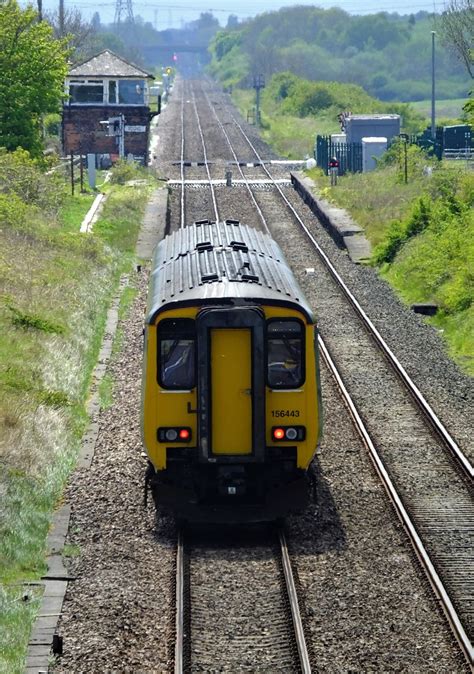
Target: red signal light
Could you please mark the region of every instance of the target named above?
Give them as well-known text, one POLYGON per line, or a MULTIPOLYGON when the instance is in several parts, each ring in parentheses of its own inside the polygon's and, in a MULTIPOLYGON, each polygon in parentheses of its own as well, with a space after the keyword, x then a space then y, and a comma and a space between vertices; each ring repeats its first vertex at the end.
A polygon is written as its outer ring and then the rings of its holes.
POLYGON ((188 440, 190 437, 190 431, 187 429, 181 429, 179 432, 179 438, 182 440, 188 440))
POLYGON ((282 440, 285 436, 285 432, 283 428, 275 428, 273 431, 273 436, 275 440, 282 440))

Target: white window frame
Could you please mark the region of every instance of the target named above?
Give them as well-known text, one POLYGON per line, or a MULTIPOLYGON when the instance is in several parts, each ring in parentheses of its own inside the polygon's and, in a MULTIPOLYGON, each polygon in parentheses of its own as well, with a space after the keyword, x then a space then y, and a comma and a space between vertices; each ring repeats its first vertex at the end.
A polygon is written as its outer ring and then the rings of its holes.
POLYGON ((88 86, 101 84, 103 88, 103 96, 102 103, 96 102, 74 102, 69 99, 68 104, 72 106, 83 106, 112 105, 122 107, 140 107, 149 105, 149 84, 147 79, 143 77, 144 87, 144 98, 143 103, 134 104, 128 103, 119 103, 119 91, 120 81, 126 81, 139 79, 141 78, 91 78, 74 78, 70 77, 65 82, 65 93, 66 97, 70 96, 70 89, 71 85, 78 86, 88 86), (115 94, 115 101, 109 99, 111 82, 115 82, 116 87, 115 94))

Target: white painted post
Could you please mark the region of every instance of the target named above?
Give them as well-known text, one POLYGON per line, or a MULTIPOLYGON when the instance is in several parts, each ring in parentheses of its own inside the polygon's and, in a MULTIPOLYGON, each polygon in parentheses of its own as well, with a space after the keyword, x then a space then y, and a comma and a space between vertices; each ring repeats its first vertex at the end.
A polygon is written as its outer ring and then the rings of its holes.
POLYGON ((95 154, 87 154, 87 160, 88 182, 91 189, 96 189, 96 158, 95 154))

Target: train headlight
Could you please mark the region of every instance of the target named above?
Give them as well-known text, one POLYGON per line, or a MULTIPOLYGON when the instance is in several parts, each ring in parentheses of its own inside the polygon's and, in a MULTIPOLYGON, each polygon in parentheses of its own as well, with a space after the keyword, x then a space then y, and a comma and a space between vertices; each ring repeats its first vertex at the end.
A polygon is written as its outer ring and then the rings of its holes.
POLYGON ((157 438, 159 442, 186 443, 190 442, 192 438, 192 430, 188 427, 160 427, 157 431, 157 438))
POLYGON ((271 432, 272 437, 273 441, 278 442, 283 442, 304 441, 306 436, 306 430, 304 426, 293 426, 289 427, 285 426, 281 426, 277 427, 272 427, 271 432))

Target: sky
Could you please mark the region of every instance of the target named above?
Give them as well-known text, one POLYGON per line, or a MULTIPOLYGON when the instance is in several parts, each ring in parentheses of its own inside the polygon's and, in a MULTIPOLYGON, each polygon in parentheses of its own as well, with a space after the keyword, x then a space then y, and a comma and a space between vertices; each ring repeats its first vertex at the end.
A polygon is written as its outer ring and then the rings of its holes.
MULTIPOLYGON (((323 8, 339 7, 351 14, 362 14, 375 13, 379 11, 396 12, 403 14, 415 13, 419 11, 441 12, 445 3, 441 0, 381 0, 340 0, 336 2, 329 0, 315 2, 311 0, 286 1, 264 0, 178 0, 178 4, 171 4, 173 0, 163 0, 166 4, 153 0, 146 2, 142 0, 131 0, 134 14, 142 16, 144 20, 151 22, 159 30, 170 28, 180 28, 185 23, 197 19, 202 12, 212 12, 222 25, 226 24, 229 15, 233 14, 242 19, 268 11, 274 11, 284 6, 301 5, 316 5, 323 8), (205 5, 208 1, 210 6, 205 5)), ((102 23, 111 23, 114 18, 116 2, 122 2, 125 8, 128 0, 106 0, 102 2, 95 0, 65 0, 65 8, 78 8, 86 19, 90 19, 95 11, 99 12, 102 23)), ((53 0, 43 0, 43 8, 47 11, 57 8, 58 3, 53 0)))

